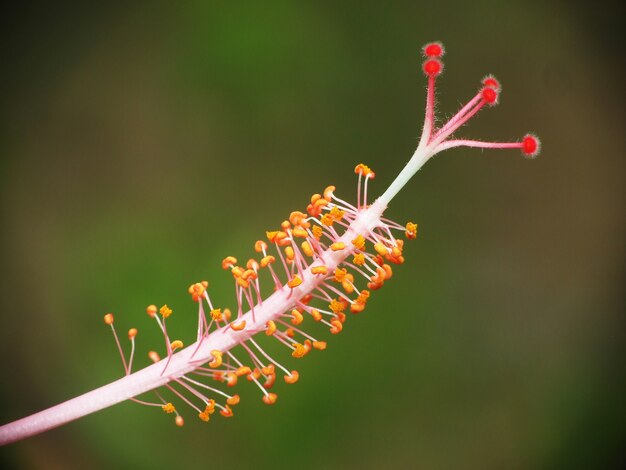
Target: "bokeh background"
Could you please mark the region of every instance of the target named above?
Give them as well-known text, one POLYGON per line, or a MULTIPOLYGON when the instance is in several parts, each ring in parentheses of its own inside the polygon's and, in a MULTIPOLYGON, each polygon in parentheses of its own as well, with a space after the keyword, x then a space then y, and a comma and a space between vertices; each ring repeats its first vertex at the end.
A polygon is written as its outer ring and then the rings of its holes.
POLYGON ((176 311, 169 324, 174 336, 190 342, 195 332, 195 307, 185 291, 189 283, 208 278, 215 300, 233 306, 231 278, 218 267, 224 255, 251 256, 253 242, 328 184, 336 184, 339 194, 351 199, 355 188, 354 165, 363 160, 378 172, 372 191, 380 194, 412 153, 422 122, 425 82, 420 73, 419 46, 436 38, 447 44, 446 69, 439 90, 441 116, 448 116, 476 90, 480 78, 491 71, 505 84, 500 107, 482 113, 461 135, 478 138, 515 139, 531 129, 543 138, 543 155, 527 162, 516 152, 450 151, 434 159, 394 201, 387 214, 402 222, 412 218, 421 224, 417 242, 407 245, 407 262, 326 350, 296 363, 285 354, 285 362, 301 370, 301 381, 290 389, 278 384, 279 404, 265 407, 250 383, 239 388, 243 399, 234 419, 201 423, 186 409, 187 425, 180 430, 162 412, 126 402, 45 434, 0 450, 3 468, 288 468, 367 468, 488 469, 617 468, 623 461, 624 422, 624 136, 623 7, 616 3, 512 1, 376 2, 152 2, 121 3, 43 2, 3 9, 0 84, 1 304, 2 422, 14 420, 118 378, 122 367, 102 314, 114 311, 120 330, 138 326, 139 363, 147 364, 146 352, 163 344, 143 310, 148 303, 168 303, 176 311))

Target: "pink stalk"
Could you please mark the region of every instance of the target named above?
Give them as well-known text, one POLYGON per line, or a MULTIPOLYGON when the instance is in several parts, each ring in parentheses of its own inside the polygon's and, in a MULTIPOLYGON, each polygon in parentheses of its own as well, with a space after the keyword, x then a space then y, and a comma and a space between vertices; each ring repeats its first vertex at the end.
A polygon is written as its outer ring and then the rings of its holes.
MULTIPOLYGON (((0 427, 0 445, 8 444, 56 427, 128 399, 153 406, 161 406, 166 413, 176 413, 176 424, 182 426, 184 421, 171 403, 167 403, 155 389, 164 386, 199 413, 200 420, 208 421, 216 406, 224 417, 233 416, 230 407, 239 403, 239 395, 232 396, 189 378, 186 374, 208 375, 234 386, 238 377, 246 377, 261 389, 265 404, 275 404, 277 396, 267 391, 277 377, 271 368, 251 369, 235 358, 231 350, 241 345, 249 354, 255 367, 263 364, 246 343, 249 339, 262 355, 281 370, 289 371, 263 351, 252 337, 256 335, 269 335, 284 344, 295 358, 301 358, 312 349, 325 350, 326 343, 315 339, 300 329, 292 327, 282 319, 293 308, 292 325, 299 325, 303 319, 302 313, 329 327, 332 334, 342 331, 345 318, 344 309, 359 314, 364 308, 371 292, 356 290, 352 272, 348 275, 347 268, 369 280, 367 289, 376 290, 391 276, 391 267, 385 263, 401 264, 403 242, 395 238, 389 229, 405 229, 381 217, 387 205, 421 167, 436 153, 458 146, 500 149, 520 148, 527 157, 536 157, 540 147, 539 139, 529 133, 519 142, 500 143, 461 139, 446 140, 484 106, 496 104, 501 86, 491 75, 482 81, 483 88, 440 131, 435 130, 435 79, 442 71, 443 45, 431 42, 422 49, 426 59, 422 67, 428 78, 425 118, 421 139, 412 157, 386 191, 370 206, 367 202, 367 182, 376 175, 369 167, 360 164, 354 169, 359 178, 356 207, 333 196, 334 187, 312 197, 306 214, 293 212, 281 231, 268 232, 268 239, 274 244, 288 281, 283 283, 272 267, 275 257, 267 253, 267 242, 257 241, 255 250, 264 257, 260 262, 251 259, 245 268, 236 266, 237 260, 228 256, 221 265, 230 270, 236 281, 237 317, 231 321, 225 318, 207 323, 202 303, 205 299, 212 311, 213 305, 206 291, 206 281, 192 285, 189 290, 194 300, 200 302, 196 342, 176 352, 170 343, 164 321, 172 312, 166 305, 161 308, 163 323, 158 319, 156 305, 149 306, 146 313, 155 318, 166 342, 167 357, 160 360, 155 352, 150 353, 155 363, 131 375, 135 328, 128 332, 131 340, 131 357, 128 365, 114 329, 114 337, 120 353, 126 376, 106 385, 43 411, 0 427), (257 273, 259 266, 268 268, 276 291, 265 299, 261 299, 257 273), (176 382, 197 398, 212 402, 203 412, 188 398, 171 386, 169 382, 176 382), (209 400, 189 383, 228 397, 224 406, 209 400), (163 406, 134 398, 154 389, 163 406), (327 302, 328 308, 308 305, 310 300, 327 302), (374 244, 374 253, 366 252, 365 243, 374 244), (254 302, 250 281, 257 293, 258 303, 254 302), (334 223, 345 231, 341 234, 333 228, 334 223), (298 334, 305 338, 301 344, 295 338, 298 334), (250 309, 243 314, 244 301, 250 309), (333 286, 335 281, 345 292, 333 286), (262 385, 258 379, 262 377, 267 381, 262 385), (217 330, 209 331, 215 322, 217 330), (238 365, 232 367, 229 357, 238 365), (222 365, 222 354, 227 361, 222 365), (322 236, 330 240, 319 241, 322 236)), ((413 239, 417 233, 417 225, 410 222, 406 226, 406 238, 413 239)), ((292 371, 283 377, 288 384, 298 381, 298 371, 292 371)), ((104 321, 113 328, 113 316, 107 313, 104 321)))

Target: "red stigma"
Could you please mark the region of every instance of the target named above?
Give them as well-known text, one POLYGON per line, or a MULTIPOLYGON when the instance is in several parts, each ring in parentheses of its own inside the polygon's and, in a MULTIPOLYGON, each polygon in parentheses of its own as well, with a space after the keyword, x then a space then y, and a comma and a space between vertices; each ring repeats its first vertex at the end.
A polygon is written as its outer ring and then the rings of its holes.
POLYGON ((422 50, 424 56, 433 58, 433 57, 437 58, 441 57, 445 54, 445 50, 443 46, 440 42, 433 42, 425 45, 422 50))
POLYGON ((425 61, 423 65, 423 69, 424 73, 428 76, 436 76, 440 74, 443 70, 443 66, 442 62, 437 59, 430 59, 425 61))
POLYGON ((531 134, 527 134, 522 141, 522 153, 526 156, 531 158, 535 157, 539 154, 540 148, 540 143, 539 139, 535 136, 531 134))
POLYGON ((500 83, 494 76, 490 75, 488 75, 482 80, 482 84, 486 87, 494 88, 497 92, 501 92, 501 87, 500 83))
POLYGON ((490 105, 493 105, 497 104, 498 98, 498 93, 495 88, 488 87, 484 87, 481 92, 482 97, 485 102, 490 105))

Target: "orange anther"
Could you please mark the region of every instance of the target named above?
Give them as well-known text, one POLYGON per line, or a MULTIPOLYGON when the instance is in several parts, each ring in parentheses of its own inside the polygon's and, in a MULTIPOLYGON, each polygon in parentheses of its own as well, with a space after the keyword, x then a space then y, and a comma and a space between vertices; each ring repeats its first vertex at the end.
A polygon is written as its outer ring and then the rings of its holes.
POLYGON ((305 305, 308 305, 313 298, 314 297, 310 294, 307 294, 300 299, 300 302, 305 305))
POLYGON ((260 262, 260 266, 263 268, 275 262, 275 257, 271 255, 266 255, 268 256, 263 257, 260 262))
POLYGON ((321 321, 322 319, 322 314, 316 309, 311 309, 310 313, 314 320, 317 321, 321 321))
POLYGON ((250 280, 251 279, 253 280, 257 279, 258 276, 255 270, 251 269, 246 269, 242 274, 242 278, 246 280, 250 280))
POLYGON ((355 167, 355 174, 362 176, 367 178, 374 179, 375 175, 375 174, 368 166, 361 163, 355 167))
POLYGON ((303 344, 298 343, 294 343, 291 345, 295 348, 292 353, 292 357, 297 358, 302 358, 307 352, 303 344))
POLYGON ((408 240, 409 239, 414 239, 416 238, 418 229, 418 225, 414 223, 410 222, 409 221, 406 225, 406 230, 405 234, 408 240))
POLYGON ((352 240, 352 243, 355 248, 359 250, 364 250, 365 246, 365 239, 362 235, 358 235, 355 239, 352 240))
POLYGON ((274 384, 276 379, 276 375, 274 374, 267 376, 264 383, 263 382, 263 387, 268 390, 272 388, 274 384))
POLYGON ((136 328, 132 328, 128 330, 128 336, 129 340, 131 340, 135 338, 138 333, 138 331, 136 328))
POLYGON ((330 247, 332 251, 339 251, 345 249, 345 243, 341 242, 336 242, 332 244, 331 243, 330 247))
POLYGON ((239 395, 233 395, 226 400, 226 402, 228 405, 233 406, 237 405, 240 401, 240 399, 239 395))
POLYGON ((321 195, 317 193, 312 195, 310 201, 312 204, 316 202, 318 200, 322 198, 322 195, 321 195))
POLYGON ((294 309, 291 312, 292 317, 291 322, 293 325, 297 325, 301 324, 303 320, 303 316, 298 310, 294 309))
POLYGON ((204 412, 200 412, 198 415, 199 419, 205 422, 207 422, 210 420, 210 416, 208 413, 204 412))
POLYGON ((290 222, 285 220, 286 221, 281 222, 281 229, 284 231, 286 231, 291 228, 291 226, 290 222))
POLYGON ((363 303, 354 302, 350 307, 351 314, 352 313, 360 313, 365 309, 366 305, 363 303))
POLYGON ((338 320, 333 320, 330 322, 332 326, 331 325, 330 332, 333 334, 337 334, 341 332, 343 328, 343 324, 338 320))
POLYGON ((231 327, 234 331, 240 331, 244 329, 246 325, 246 321, 245 320, 241 320, 239 324, 235 324, 233 321, 230 325, 231 327))
POLYGON ((227 405, 225 405, 224 409, 221 410, 220 413, 223 416, 228 418, 233 416, 233 413, 231 408, 227 405))
POLYGON ((366 290, 362 290, 359 294, 356 300, 356 302, 361 303, 366 303, 370 296, 370 292, 366 290))
POLYGON ((311 228, 314 237, 318 240, 320 239, 323 234, 323 229, 321 226, 317 225, 316 225, 311 228))
POLYGON ((159 312, 162 316, 164 319, 169 317, 172 313, 172 310, 165 304, 160 308, 159 312))
POLYGON ((285 334, 289 337, 294 339, 295 333, 293 329, 294 328, 287 328, 285 331, 285 334))
POLYGON ((299 379, 299 375, 298 371, 294 370, 288 375, 285 375, 284 378, 285 382, 289 384, 293 384, 296 383, 299 379))
POLYGON ((321 265, 319 266, 315 266, 311 268, 311 273, 315 275, 326 275, 328 272, 328 270, 326 266, 321 265))
POLYGON ((227 320, 225 321, 230 321, 231 317, 231 312, 229 308, 224 308, 223 313, 223 317, 227 320))
POLYGON ((295 227, 292 232, 293 236, 299 238, 307 238, 308 236, 308 232, 304 229, 301 227, 295 227))
POLYGON ((303 281, 297 275, 287 282, 288 287, 289 287, 292 289, 300 285, 303 281))
POLYGON ((223 319, 223 315, 220 308, 218 308, 210 310, 210 315, 213 321, 222 321, 223 319))
POLYGON ((258 380, 261 376, 261 371, 257 368, 255 368, 249 375, 248 373, 247 379, 250 381, 252 381, 256 379, 258 380))
POLYGON ((196 283, 191 285, 188 289, 188 293, 191 294, 192 298, 195 302, 198 302, 201 298, 205 291, 205 286, 201 283, 196 283))
POLYGON ((342 323, 344 323, 346 319, 346 315, 342 312, 337 312, 336 315, 337 319, 342 323))
POLYGON ((264 403, 268 404, 269 405, 274 405, 277 400, 277 395, 274 393, 269 393, 265 395, 264 395, 262 399, 264 403))
POLYGON ((236 280, 236 284, 243 288, 243 289, 247 289, 248 288, 250 283, 249 280, 245 279, 242 277, 236 277, 235 280, 236 280))
POLYGON ((334 299, 330 302, 329 307, 332 312, 336 314, 345 310, 346 306, 344 303, 336 299, 334 299))
POLYGON ((212 350, 211 353, 213 360, 209 362, 209 366, 212 368, 217 368, 221 366, 222 364, 222 352, 218 350, 212 350))
POLYGON ((269 336, 273 335, 277 328, 275 322, 271 320, 270 320, 266 322, 266 328, 265 333, 268 337, 269 336))
POLYGON ((386 255, 389 251, 386 246, 382 243, 381 242, 377 242, 376 244, 375 242, 374 248, 377 253, 382 256, 386 255))
POLYGON ((303 241, 301 245, 302 250, 306 256, 312 257, 314 253, 314 252, 309 242, 307 241, 303 241))
POLYGON ((347 269, 343 268, 336 268, 334 271, 334 276, 333 280, 337 282, 342 282, 346 276, 347 274, 347 269))
POLYGON ((235 374, 239 377, 250 374, 252 371, 250 367, 246 366, 240 366, 240 367, 236 369, 235 374))
POLYGON ((154 363, 159 362, 161 359, 158 353, 154 351, 149 351, 148 356, 154 363))
POLYGON ((246 266, 246 268, 249 270, 258 271, 259 267, 259 264, 255 259, 251 258, 247 261, 246 266))
POLYGON ((182 416, 178 415, 177 417, 176 415, 175 422, 176 426, 181 427, 185 426, 184 425, 184 420, 182 416))
POLYGON ((255 243, 254 248, 256 252, 261 253, 265 251, 268 247, 267 243, 261 240, 257 240, 255 243))
POLYGON ((172 342, 171 341, 170 347, 172 351, 183 348, 183 342, 180 340, 176 340, 172 342))
POLYGON ((223 269, 225 270, 230 269, 237 263, 237 259, 235 257, 231 256, 227 256, 227 257, 223 259, 221 264, 223 269))
POLYGON ((150 317, 154 317, 155 316, 157 312, 157 308, 156 305, 150 305, 146 308, 146 312, 150 317))
POLYGON ((333 185, 326 187, 323 193, 324 199, 329 202, 332 200, 332 196, 335 190, 336 190, 335 186, 331 186, 333 185))
POLYGON ((232 387, 236 385, 238 377, 236 373, 230 372, 224 375, 225 380, 227 384, 227 386, 232 387))
POLYGON ((269 364, 269 365, 262 368, 261 370, 262 374, 266 375, 270 375, 275 374, 275 368, 274 364, 269 364))
POLYGON ((327 343, 324 341, 313 341, 312 345, 314 346, 312 347, 318 350, 325 350, 327 347, 327 343))
POLYGON ((382 267, 385 273, 384 277, 386 281, 387 280, 391 278, 393 273, 392 270, 392 269, 388 264, 384 264, 382 267))
POLYGON ((304 348, 305 350, 305 354, 308 354, 312 349, 312 341, 308 339, 306 339, 303 343, 304 348))
POLYGON ((105 324, 110 325, 112 325, 114 322, 114 318, 113 314, 109 313, 108 313, 104 315, 104 320, 105 324))
POLYGON ((295 253, 292 247, 290 246, 288 246, 284 249, 286 257, 288 261, 293 261, 293 260, 295 257, 295 253))
POLYGON ((173 404, 168 402, 168 403, 165 404, 161 406, 162 410, 166 413, 169 414, 173 413, 176 411, 174 406, 173 404))

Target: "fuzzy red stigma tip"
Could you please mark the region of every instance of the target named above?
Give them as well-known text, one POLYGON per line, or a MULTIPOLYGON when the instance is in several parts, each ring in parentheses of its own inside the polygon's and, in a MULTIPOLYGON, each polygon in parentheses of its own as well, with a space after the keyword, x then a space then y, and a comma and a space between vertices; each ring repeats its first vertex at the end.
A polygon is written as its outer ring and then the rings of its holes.
POLYGON ((441 61, 437 59, 427 59, 423 64, 423 70, 426 75, 434 77, 440 75, 443 69, 443 65, 441 61))
POLYGON ((498 102, 499 94, 497 90, 491 87, 487 86, 481 90, 481 94, 484 101, 488 104, 492 106, 497 104, 498 102))
POLYGON ((442 43, 438 42, 427 43, 422 49, 422 52, 425 57, 434 57, 438 58, 443 56, 445 54, 445 50, 442 43))
POLYGON ((486 87, 489 87, 494 89, 498 92, 502 91, 501 90, 501 85, 499 81, 492 75, 488 75, 483 79, 481 83, 486 87))
POLYGON ((526 157, 533 158, 539 154, 541 146, 540 140, 535 136, 531 134, 526 134, 522 140, 522 152, 526 157))

